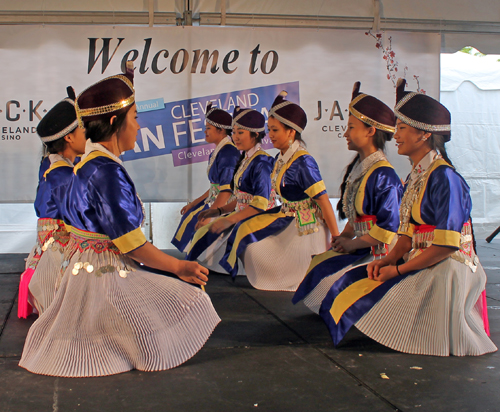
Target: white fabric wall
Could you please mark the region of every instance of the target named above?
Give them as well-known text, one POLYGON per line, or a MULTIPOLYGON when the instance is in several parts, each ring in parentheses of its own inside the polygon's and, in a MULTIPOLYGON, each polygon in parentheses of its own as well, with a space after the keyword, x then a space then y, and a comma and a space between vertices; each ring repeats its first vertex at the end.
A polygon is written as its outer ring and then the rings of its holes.
POLYGON ((33 204, 0 204, 0 253, 25 253, 30 251, 36 240, 36 228, 37 218, 34 209, 33 204))
POLYGON ((477 238, 484 239, 500 225, 500 119, 498 112, 500 105, 500 64, 498 55, 479 57, 458 52, 454 54, 441 54, 441 101, 452 113, 452 141, 447 145, 449 154, 455 166, 469 184, 473 203, 472 217, 477 238))

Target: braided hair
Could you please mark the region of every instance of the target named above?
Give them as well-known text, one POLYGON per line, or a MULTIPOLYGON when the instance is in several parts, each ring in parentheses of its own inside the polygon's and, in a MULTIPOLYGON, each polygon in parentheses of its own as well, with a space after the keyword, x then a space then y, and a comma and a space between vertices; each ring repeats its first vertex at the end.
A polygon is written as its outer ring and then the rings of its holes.
MULTIPOLYGON (((360 159, 360 155, 358 153, 355 157, 347 167, 340 188, 340 198, 337 204, 336 208, 339 216, 341 220, 347 219, 343 209, 343 200, 347 184, 347 180, 355 165, 360 159)), ((373 143, 377 149, 385 151, 385 142, 391 139, 392 135, 388 133, 378 129, 377 128, 373 138, 373 143)), ((372 126, 363 122, 364 125, 368 128, 372 126)))
POLYGON ((452 163, 447 154, 447 152, 445 148, 445 139, 443 135, 433 134, 432 133, 429 139, 428 139, 431 149, 434 150, 438 151, 445 161, 451 165, 452 165, 452 163))

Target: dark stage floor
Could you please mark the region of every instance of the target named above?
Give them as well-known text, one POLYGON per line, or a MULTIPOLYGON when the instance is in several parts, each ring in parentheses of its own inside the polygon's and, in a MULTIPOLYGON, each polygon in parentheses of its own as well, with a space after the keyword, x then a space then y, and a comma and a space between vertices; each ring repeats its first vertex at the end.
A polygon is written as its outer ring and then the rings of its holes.
MULTIPOLYGON (((212 274, 207 290, 222 320, 207 344, 195 357, 176 369, 150 373, 135 371, 102 378, 55 378, 32 374, 17 366, 28 329, 37 317, 18 320, 16 299, 19 275, 23 269, 25 255, 0 255, 0 412, 51 411, 55 412, 78 411, 154 411, 199 412, 270 411, 274 412, 369 411, 500 411, 500 352, 479 357, 438 357, 407 355, 390 350, 355 332, 348 335, 340 348, 334 348, 326 328, 319 317, 312 314, 302 305, 293 306, 290 301, 292 294, 284 292, 263 292, 251 288, 245 278, 238 278, 235 283, 225 276, 212 274), (385 373, 389 379, 381 379, 381 373, 385 373)), ((489 277, 487 289, 492 340, 500 346, 500 237, 489 244, 484 241, 478 241, 479 255, 489 277)))

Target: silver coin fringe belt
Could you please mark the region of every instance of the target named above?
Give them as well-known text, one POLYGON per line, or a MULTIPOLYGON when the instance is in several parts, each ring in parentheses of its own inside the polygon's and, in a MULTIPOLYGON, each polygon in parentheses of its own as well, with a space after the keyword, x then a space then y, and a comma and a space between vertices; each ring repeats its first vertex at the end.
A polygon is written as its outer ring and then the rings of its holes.
POLYGON ((298 201, 289 201, 283 198, 282 199, 281 212, 290 217, 295 217, 295 222, 299 236, 315 233, 319 231, 320 220, 323 220, 321 210, 315 202, 310 198, 298 201))
MULTIPOLYGON (((472 240, 472 229, 470 220, 463 225, 460 238, 460 249, 453 253, 450 257, 455 260, 466 265, 474 272, 476 272, 479 260, 474 250, 472 240)), ((429 225, 416 225, 412 238, 412 248, 408 260, 410 260, 421 254, 424 250, 432 245, 434 240, 434 234, 435 226, 429 225)))
MULTIPOLYGON (((212 183, 210 184, 209 193, 205 200, 205 204, 206 204, 210 207, 211 207, 217 198, 220 192, 220 186, 221 185, 212 183)), ((226 203, 227 204, 228 204, 235 200, 237 198, 233 195, 232 194, 226 203)))
MULTIPOLYGON (((367 215, 363 216, 357 216, 353 223, 352 223, 356 237, 360 237, 366 234, 369 234, 370 231, 375 224, 377 219, 375 215, 367 215)), ((371 247, 372 255, 376 258, 381 258, 387 255, 389 251, 388 249, 388 245, 384 243, 378 243, 380 244, 371 247)))
POLYGON ((208 195, 205 201, 205 205, 206 203, 210 208, 215 201, 220 192, 219 185, 217 184, 210 184, 209 194, 208 195))
POLYGON ((58 250, 62 253, 66 246, 69 240, 69 234, 66 230, 65 224, 62 220, 49 218, 40 218, 37 222, 37 240, 34 253, 27 265, 28 268, 35 269, 43 253, 49 249, 56 251, 58 250))
MULTIPOLYGON (((254 195, 246 192, 241 191, 237 188, 235 188, 235 193, 234 195, 237 201, 236 211, 241 211, 247 208, 253 201, 254 195)), ((271 192, 268 203, 267 209, 270 209, 274 207, 276 202, 276 192, 272 189, 271 192)))
POLYGON ((93 262, 87 261, 79 261, 74 263, 71 271, 72 275, 76 276, 80 274, 91 274, 101 278, 104 274, 116 272, 123 278, 127 277, 128 273, 136 271, 135 268, 115 258, 122 253, 111 240, 108 236, 92 232, 83 231, 75 228, 71 228, 70 239, 62 266, 63 273, 69 265, 71 259, 78 251, 81 255, 85 252, 92 251, 98 254, 103 254, 105 251, 110 253, 101 257, 93 262), (97 268, 95 265, 99 262, 97 268))

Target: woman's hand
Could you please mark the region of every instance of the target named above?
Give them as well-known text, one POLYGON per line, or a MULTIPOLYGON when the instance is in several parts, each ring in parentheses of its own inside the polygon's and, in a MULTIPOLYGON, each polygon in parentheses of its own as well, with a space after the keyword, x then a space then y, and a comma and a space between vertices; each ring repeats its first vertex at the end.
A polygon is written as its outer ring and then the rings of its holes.
POLYGON ((343 236, 332 236, 332 249, 337 252, 342 253, 350 253, 356 250, 356 248, 354 244, 353 245, 353 240, 343 236))
POLYGON ((187 204, 181 209, 180 214, 183 215, 190 209, 192 208, 192 203, 189 203, 187 204))
POLYGON ((209 270, 198 263, 193 261, 180 261, 177 275, 180 279, 189 283, 204 285, 207 283, 209 270))
POLYGON ((389 265, 389 263, 384 259, 378 259, 371 262, 367 265, 367 270, 368 278, 372 279, 373 280, 378 280, 374 277, 378 277, 380 269, 389 265))
POLYGON ((204 211, 203 211, 198 214, 198 221, 201 221, 205 219, 216 217, 220 216, 220 213, 218 209, 208 209, 204 211))
POLYGON ((379 269, 376 276, 375 277, 374 275, 372 279, 377 281, 384 282, 389 280, 399 275, 398 270, 397 272, 397 267, 392 265, 388 265, 380 268, 379 269))
POLYGON ((210 228, 211 233, 215 233, 219 234, 234 225, 230 220, 224 217, 220 218, 213 222, 211 227, 210 228))
POLYGON ((199 220, 198 221, 195 226, 195 230, 197 230, 206 225, 209 223, 210 223, 211 219, 209 218, 205 219, 199 220))

